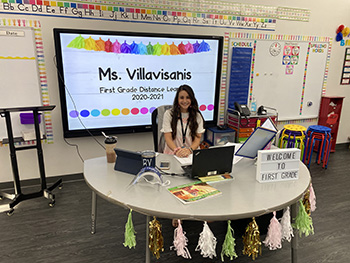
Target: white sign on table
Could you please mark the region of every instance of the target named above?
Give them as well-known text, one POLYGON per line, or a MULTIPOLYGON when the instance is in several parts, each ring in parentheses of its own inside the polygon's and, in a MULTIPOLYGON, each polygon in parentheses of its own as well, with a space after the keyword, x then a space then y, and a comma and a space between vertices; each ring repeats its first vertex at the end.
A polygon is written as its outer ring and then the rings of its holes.
POLYGON ((264 150, 259 150, 258 152, 257 167, 256 178, 260 183, 281 181, 292 180, 297 180, 299 176, 300 155, 301 153, 300 149, 294 148, 286 148, 288 149, 264 150))

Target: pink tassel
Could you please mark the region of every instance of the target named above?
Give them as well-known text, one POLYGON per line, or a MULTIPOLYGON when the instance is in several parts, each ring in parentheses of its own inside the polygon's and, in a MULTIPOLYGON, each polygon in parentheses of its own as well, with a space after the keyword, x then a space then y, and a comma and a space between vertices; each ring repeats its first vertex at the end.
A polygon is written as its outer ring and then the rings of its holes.
POLYGON ((316 210, 316 198, 315 193, 313 188, 312 183, 310 183, 309 192, 310 192, 309 196, 310 206, 310 211, 313 212, 316 210))
POLYGON ((173 247, 176 252, 177 250, 177 256, 181 256, 187 259, 190 258, 191 260, 191 256, 186 246, 188 241, 187 237, 185 236, 185 232, 183 232, 183 229, 181 224, 181 220, 178 220, 178 226, 174 231, 174 240, 173 242, 174 246, 171 246, 170 249, 173 249, 173 247))
POLYGON ((274 250, 279 249, 283 246, 281 245, 282 239, 282 227, 276 217, 276 212, 273 212, 273 216, 271 220, 270 221, 270 225, 269 225, 267 234, 266 238, 263 242, 270 250, 274 250))

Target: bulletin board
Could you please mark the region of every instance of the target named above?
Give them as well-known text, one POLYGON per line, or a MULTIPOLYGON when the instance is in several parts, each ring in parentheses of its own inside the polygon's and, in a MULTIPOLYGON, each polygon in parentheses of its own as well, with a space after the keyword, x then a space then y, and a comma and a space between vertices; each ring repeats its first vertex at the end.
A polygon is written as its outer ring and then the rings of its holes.
MULTIPOLYGON (((39 21, 14 19, 1 19, 0 28, 0 40, 1 44, 0 55, 0 78, 2 82, 0 86, 1 98, 1 108, 6 108, 49 105, 49 101, 47 89, 47 83, 40 26, 39 21)), ((11 118, 14 137, 22 137, 22 131, 33 129, 32 125, 21 124, 19 114, 21 113, 12 113, 11 118)), ((51 117, 49 113, 45 113, 42 117, 41 128, 47 139, 52 140, 52 132, 51 125, 47 125, 51 122, 51 117)), ((5 118, 0 118, 0 141, 7 137, 5 118)), ((27 142, 25 144, 29 144, 35 142, 27 142)))
POLYGON ((248 104, 254 95, 257 102, 257 106, 263 105, 277 109, 279 121, 317 118, 318 115, 321 97, 325 92, 328 73, 328 69, 331 47, 331 38, 325 37, 294 36, 286 35, 253 34, 245 34, 231 33, 228 44, 228 83, 229 100, 228 105, 232 104, 234 100, 248 104), (242 77, 238 76, 245 76, 245 80, 242 83, 242 77), (240 65, 249 65, 244 68, 240 65))

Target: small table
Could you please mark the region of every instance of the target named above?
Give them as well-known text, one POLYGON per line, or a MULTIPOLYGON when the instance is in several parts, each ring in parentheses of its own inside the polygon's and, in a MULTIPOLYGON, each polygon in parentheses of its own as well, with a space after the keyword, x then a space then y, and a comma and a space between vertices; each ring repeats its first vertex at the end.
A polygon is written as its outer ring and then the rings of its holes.
MULTIPOLYGON (((95 233, 96 227, 96 194, 110 202, 137 212, 147 216, 146 233, 146 241, 148 240, 148 224, 151 216, 170 219, 177 218, 185 220, 220 221, 257 217, 292 205, 292 218, 296 218, 297 210, 297 202, 303 195, 308 188, 311 180, 309 172, 305 165, 300 161, 299 179, 295 181, 260 183, 256 180, 256 167, 253 160, 243 159, 233 166, 233 173, 234 179, 224 183, 218 182, 213 186, 223 193, 218 196, 187 205, 183 204, 168 192, 167 188, 191 182, 191 179, 179 176, 163 176, 172 182, 166 187, 152 185, 142 181, 133 186, 129 185, 135 176, 114 170, 114 164, 108 164, 105 156, 84 161, 84 176, 87 184, 92 190, 92 225, 91 234, 95 233)), ((170 161, 171 173, 182 174, 182 168, 172 155, 159 154, 156 159, 158 165, 162 159, 170 161)), ((297 263, 297 234, 292 241, 292 262, 297 263)), ((146 262, 150 262, 150 252, 147 241, 146 243, 146 262)))

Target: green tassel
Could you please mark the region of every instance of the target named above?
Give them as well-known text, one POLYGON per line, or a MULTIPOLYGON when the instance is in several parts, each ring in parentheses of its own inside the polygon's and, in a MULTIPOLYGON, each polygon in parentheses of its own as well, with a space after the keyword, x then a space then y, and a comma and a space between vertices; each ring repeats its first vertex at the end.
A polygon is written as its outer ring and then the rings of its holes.
POLYGON ((67 47, 80 49, 85 47, 85 42, 84 38, 80 35, 74 39, 69 43, 67 47))
POLYGON ((300 199, 299 210, 297 217, 294 219, 295 221, 296 222, 291 225, 296 229, 298 229, 300 238, 303 235, 301 234, 305 234, 305 236, 309 236, 310 234, 314 234, 314 232, 312 220, 311 216, 308 215, 302 202, 300 199))
POLYGON ((223 263, 224 261, 224 255, 231 258, 229 259, 233 261, 233 257, 237 258, 238 257, 235 251, 235 239, 233 236, 234 232, 232 228, 231 227, 231 222, 232 221, 228 220, 228 226, 227 231, 224 242, 222 248, 221 255, 221 259, 223 263))
POLYGON ((129 247, 130 250, 133 246, 135 249, 136 243, 136 239, 135 232, 132 220, 132 210, 131 208, 128 216, 128 220, 125 226, 125 242, 122 244, 126 247, 129 247))

